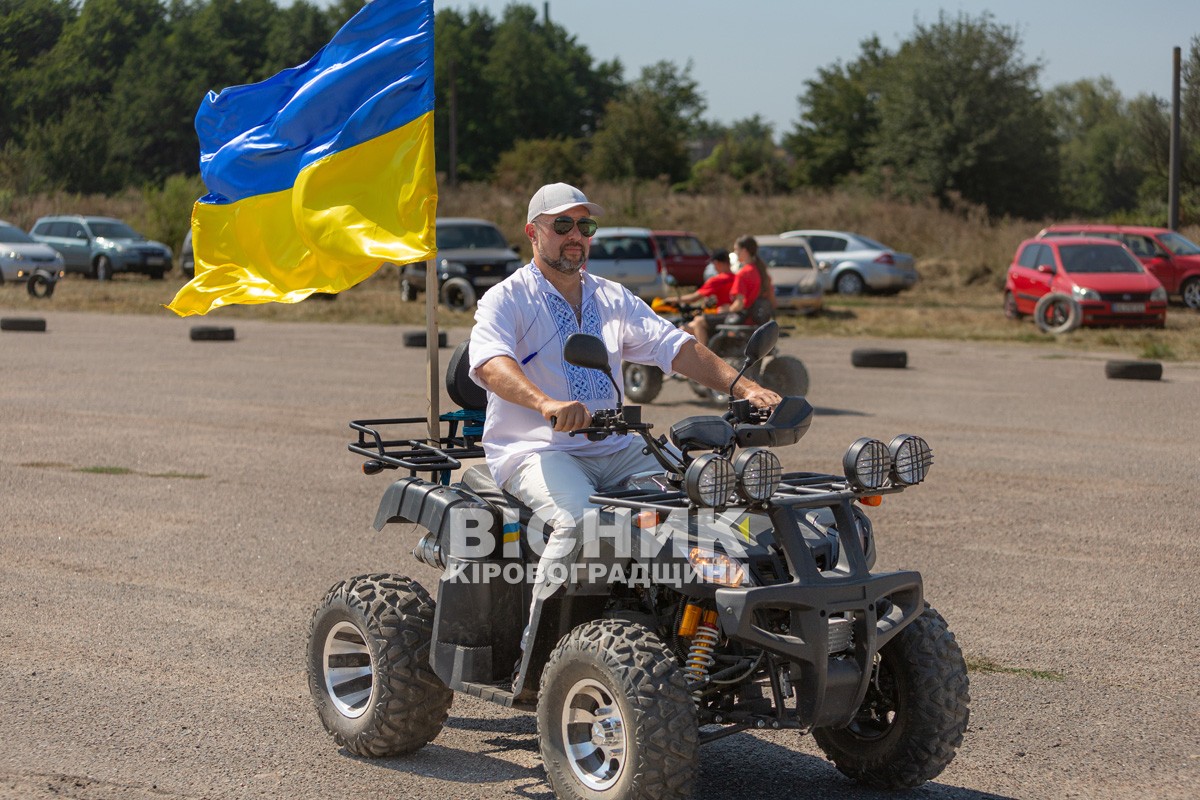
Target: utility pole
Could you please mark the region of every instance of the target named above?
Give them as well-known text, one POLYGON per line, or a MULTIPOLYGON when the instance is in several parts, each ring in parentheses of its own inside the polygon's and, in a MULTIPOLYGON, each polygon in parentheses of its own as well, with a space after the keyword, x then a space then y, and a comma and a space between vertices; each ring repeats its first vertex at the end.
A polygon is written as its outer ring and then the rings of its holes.
POLYGON ((1181 168, 1181 129, 1180 125, 1181 85, 1181 47, 1174 47, 1173 53, 1172 107, 1169 152, 1169 177, 1168 228, 1173 231, 1177 230, 1179 221, 1179 188, 1181 168))

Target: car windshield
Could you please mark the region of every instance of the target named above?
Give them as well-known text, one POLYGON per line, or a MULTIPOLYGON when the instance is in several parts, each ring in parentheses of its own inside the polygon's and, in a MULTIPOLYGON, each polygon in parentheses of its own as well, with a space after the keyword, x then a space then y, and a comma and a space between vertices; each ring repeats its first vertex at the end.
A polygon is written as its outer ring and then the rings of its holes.
POLYGON ((465 249, 504 249, 508 247, 501 234, 496 228, 486 225, 448 225, 437 227, 436 236, 438 250, 465 249))
POLYGON ((15 227, 7 225, 0 225, 0 243, 33 243, 34 241, 30 236, 23 231, 15 227))
POLYGON ((1141 264, 1122 247, 1098 244, 1079 244, 1060 246, 1060 255, 1064 269, 1070 273, 1139 273, 1143 271, 1141 264))
POLYGON ((121 239, 142 239, 143 237, 127 225, 119 222, 103 222, 95 221, 90 223, 93 234, 98 238, 121 239))
POLYGON ((759 247, 758 254, 769 267, 813 267, 804 247, 798 246, 783 246, 765 245, 759 247))
POLYGON ((1175 232, 1168 232, 1159 235, 1159 239, 1174 255, 1200 255, 1200 247, 1185 237, 1175 232))

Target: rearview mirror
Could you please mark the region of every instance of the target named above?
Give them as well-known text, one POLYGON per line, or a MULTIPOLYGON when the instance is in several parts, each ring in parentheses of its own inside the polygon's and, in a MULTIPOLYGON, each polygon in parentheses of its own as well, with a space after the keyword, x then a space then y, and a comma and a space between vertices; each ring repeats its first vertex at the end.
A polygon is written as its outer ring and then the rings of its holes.
POLYGON ((746 346, 745 355, 749 363, 753 363, 767 355, 776 345, 779 334, 779 327, 777 321, 771 320, 762 325, 753 332, 746 346))
POLYGON ((563 354, 566 361, 576 366, 610 372, 608 352, 603 342, 593 335, 581 333, 574 333, 568 337, 564 346, 563 354))

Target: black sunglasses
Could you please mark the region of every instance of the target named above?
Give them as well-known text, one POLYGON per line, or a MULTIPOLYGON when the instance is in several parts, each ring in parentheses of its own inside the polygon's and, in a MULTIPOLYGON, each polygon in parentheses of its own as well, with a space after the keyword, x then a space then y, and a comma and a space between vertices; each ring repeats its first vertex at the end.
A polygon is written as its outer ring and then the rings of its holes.
POLYGON ((582 217, 577 220, 566 216, 561 216, 553 219, 552 224, 552 228, 555 233, 561 235, 567 235, 573 228, 577 226, 580 234, 586 237, 592 237, 598 229, 598 223, 593 219, 589 217, 582 217))

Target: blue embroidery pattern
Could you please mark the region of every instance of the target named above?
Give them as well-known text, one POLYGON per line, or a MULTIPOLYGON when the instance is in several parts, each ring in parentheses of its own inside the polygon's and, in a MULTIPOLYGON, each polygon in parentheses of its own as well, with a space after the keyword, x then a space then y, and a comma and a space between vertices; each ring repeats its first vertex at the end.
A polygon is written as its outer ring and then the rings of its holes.
MULTIPOLYGON (((549 308, 558 333, 560 348, 565 345, 566 339, 572 334, 580 331, 591 334, 603 339, 600 317, 595 301, 585 297, 582 318, 582 325, 578 325, 574 312, 566 301, 557 294, 546 293, 549 308)), ((569 388, 571 399, 583 402, 613 399, 613 388, 604 375, 595 370, 585 369, 569 364, 563 361, 563 365, 569 388)))

